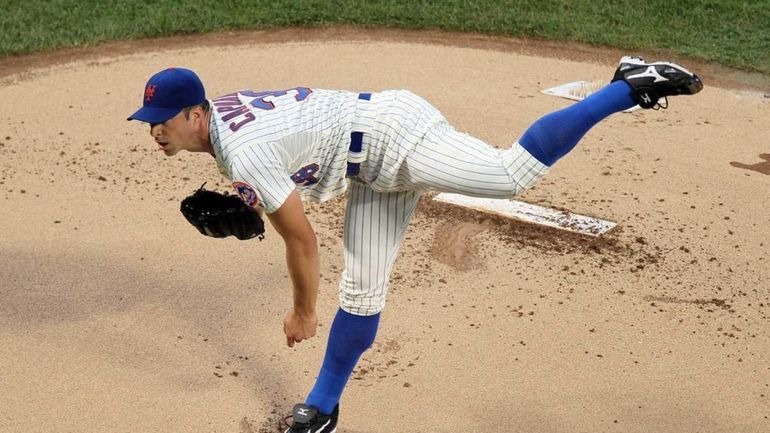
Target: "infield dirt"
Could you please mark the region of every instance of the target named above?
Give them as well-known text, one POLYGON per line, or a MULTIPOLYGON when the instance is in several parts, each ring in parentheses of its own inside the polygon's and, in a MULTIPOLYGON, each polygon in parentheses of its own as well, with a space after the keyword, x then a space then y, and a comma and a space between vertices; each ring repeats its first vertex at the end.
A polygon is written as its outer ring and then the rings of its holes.
MULTIPOLYGON (((148 75, 170 65, 193 68, 203 78, 209 97, 248 87, 257 90, 303 86, 368 91, 406 87, 435 104, 456 127, 499 147, 509 147, 535 119, 571 102, 539 94, 539 90, 571 81, 609 79, 622 52, 548 43, 440 33, 335 29, 256 32, 118 44, 0 61, 0 217, 7 227, 0 240, 0 432, 272 432, 309 389, 321 364, 330 321, 337 307, 337 278, 343 268, 341 234, 345 198, 306 208, 318 234, 322 261, 319 336, 290 349, 285 346, 281 320, 291 302, 280 237, 269 227, 265 241, 212 240, 199 235, 178 213, 179 201, 205 181, 223 191, 229 188, 209 156, 185 153, 169 159, 156 150, 145 125, 124 121, 139 105, 148 75)), ((770 209, 767 126, 770 110, 767 82, 723 69, 676 59, 702 75, 707 86, 698 96, 671 98, 669 110, 616 114, 595 128, 521 200, 619 222, 619 228, 599 239, 499 219, 422 200, 397 262, 377 341, 356 369, 341 402, 340 432, 759 432, 770 431, 770 285, 766 278, 770 245, 770 209)))

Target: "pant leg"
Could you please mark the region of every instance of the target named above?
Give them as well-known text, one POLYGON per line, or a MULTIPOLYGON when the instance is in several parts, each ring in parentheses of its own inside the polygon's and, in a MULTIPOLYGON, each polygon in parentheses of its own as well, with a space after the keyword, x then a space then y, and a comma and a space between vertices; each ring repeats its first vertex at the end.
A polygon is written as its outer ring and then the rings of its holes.
POLYGON ((339 296, 341 309, 351 314, 365 316, 377 314, 384 308, 388 285, 389 276, 397 256, 398 251, 418 202, 419 193, 412 191, 390 192, 376 192, 367 185, 359 181, 351 180, 348 190, 347 206, 344 224, 344 247, 345 267, 339 285, 339 296))
POLYGON ((550 168, 537 160, 517 142, 509 149, 498 149, 475 137, 457 131, 448 122, 442 122, 431 128, 405 159, 399 182, 404 189, 429 190, 457 193, 472 196, 494 198, 510 198, 533 186, 550 168))

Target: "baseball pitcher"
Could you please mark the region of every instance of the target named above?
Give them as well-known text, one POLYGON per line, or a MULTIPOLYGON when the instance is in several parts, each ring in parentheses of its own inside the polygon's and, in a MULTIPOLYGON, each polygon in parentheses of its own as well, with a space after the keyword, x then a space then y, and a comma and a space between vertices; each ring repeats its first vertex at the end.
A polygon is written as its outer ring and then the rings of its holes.
POLYGON ((221 173, 230 179, 240 201, 208 196, 202 191, 182 204, 183 214, 204 234, 217 237, 234 235, 243 240, 262 235, 264 214, 286 244, 286 261, 293 288, 293 306, 284 317, 284 331, 288 347, 315 336, 317 327, 316 300, 319 287, 319 258, 316 235, 304 212, 303 201, 323 201, 347 193, 344 227, 345 268, 339 281, 339 308, 332 323, 326 353, 317 380, 305 400, 292 409, 293 422, 285 432, 331 433, 336 432, 340 397, 359 358, 373 343, 387 296, 389 276, 420 195, 427 191, 451 192, 480 197, 509 198, 532 186, 594 126, 609 115, 639 105, 643 108, 666 108, 668 96, 697 94, 704 86, 698 76, 675 64, 666 62, 648 63, 637 57, 622 57, 611 83, 579 102, 538 119, 509 149, 498 149, 478 139, 454 129, 437 109, 420 97, 406 90, 360 93, 302 87, 273 91, 242 90, 208 100, 200 78, 189 69, 171 68, 155 73, 144 87, 143 106, 128 119, 149 123, 151 136, 168 157, 182 150, 212 154, 221 173))

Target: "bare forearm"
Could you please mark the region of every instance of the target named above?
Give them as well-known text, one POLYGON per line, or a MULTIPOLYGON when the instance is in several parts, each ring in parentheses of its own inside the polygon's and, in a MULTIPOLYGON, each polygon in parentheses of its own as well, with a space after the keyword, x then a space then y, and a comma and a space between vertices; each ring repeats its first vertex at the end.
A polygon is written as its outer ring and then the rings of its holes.
POLYGON ((294 190, 278 210, 271 214, 267 214, 273 226, 284 240, 286 247, 286 260, 293 287, 293 308, 289 311, 284 319, 284 331, 288 347, 293 347, 295 343, 301 342, 312 337, 316 334, 318 324, 316 310, 316 303, 320 280, 320 264, 316 236, 304 212, 303 205, 298 192, 294 190))
POLYGON ((293 292, 294 308, 297 313, 302 314, 314 314, 316 305, 318 288, 320 281, 320 262, 316 243, 300 242, 293 243, 289 242, 286 246, 286 259, 288 269, 293 286, 293 292))

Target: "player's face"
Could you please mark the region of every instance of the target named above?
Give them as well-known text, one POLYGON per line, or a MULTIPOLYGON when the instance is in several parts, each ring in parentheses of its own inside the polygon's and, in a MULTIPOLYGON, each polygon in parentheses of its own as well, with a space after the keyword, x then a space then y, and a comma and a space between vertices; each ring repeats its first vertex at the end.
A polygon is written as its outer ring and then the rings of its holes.
POLYGON ((160 150, 168 156, 173 156, 181 150, 193 150, 194 137, 191 119, 186 118, 184 112, 180 112, 175 116, 165 122, 151 125, 150 133, 158 145, 160 150))

